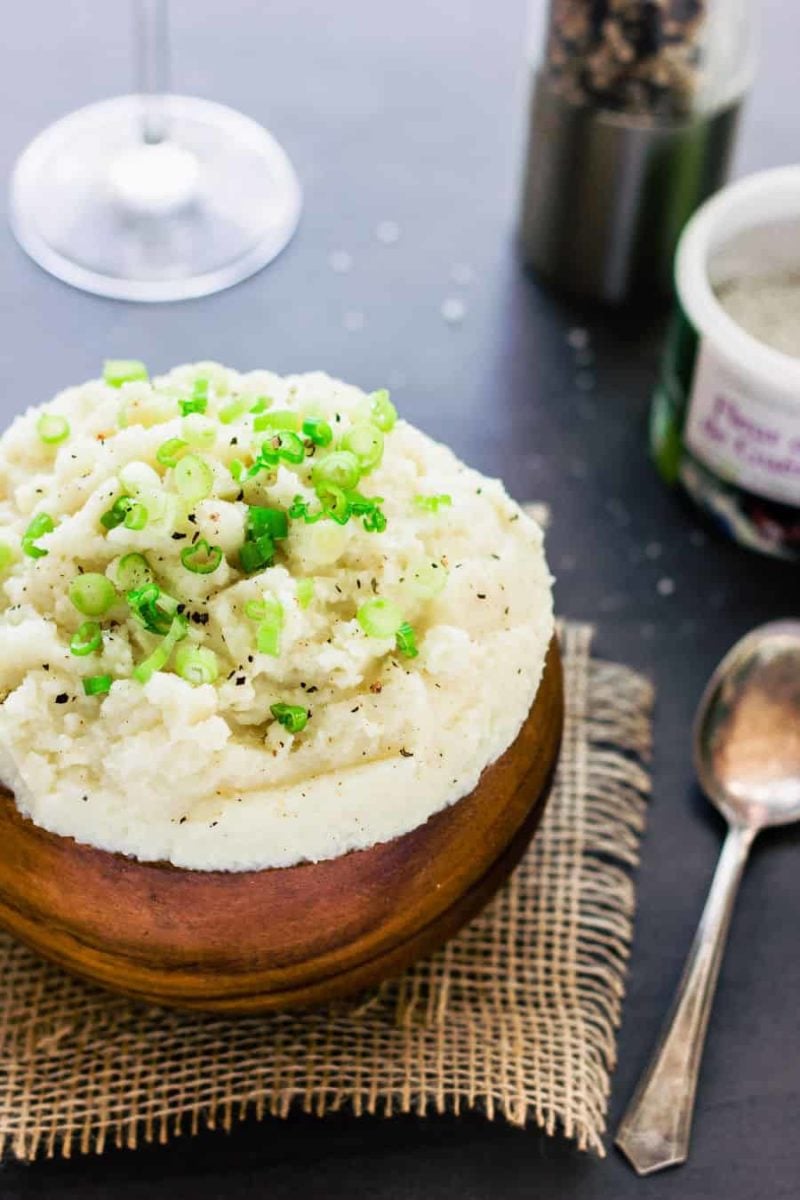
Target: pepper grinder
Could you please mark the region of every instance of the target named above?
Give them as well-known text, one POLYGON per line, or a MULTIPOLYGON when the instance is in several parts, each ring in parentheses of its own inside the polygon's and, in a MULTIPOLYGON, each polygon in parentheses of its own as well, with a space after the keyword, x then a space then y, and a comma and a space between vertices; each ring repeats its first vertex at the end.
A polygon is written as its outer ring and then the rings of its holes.
POLYGON ((680 232, 691 214, 727 177, 741 107, 753 74, 752 0, 550 0, 543 61, 534 72, 520 230, 521 253, 526 263, 559 290, 610 304, 660 299, 670 294, 674 253, 680 232))

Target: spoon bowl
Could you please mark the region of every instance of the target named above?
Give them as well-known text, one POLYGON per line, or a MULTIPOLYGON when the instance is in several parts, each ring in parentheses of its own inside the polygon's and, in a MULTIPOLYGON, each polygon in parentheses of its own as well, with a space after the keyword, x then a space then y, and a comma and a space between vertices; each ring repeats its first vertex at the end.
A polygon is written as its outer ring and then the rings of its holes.
POLYGON ((787 824, 800 819, 800 620, 769 623, 751 632, 731 649, 712 676, 699 706, 694 735, 694 762, 703 791, 729 822, 747 826, 755 832, 766 826, 787 824))

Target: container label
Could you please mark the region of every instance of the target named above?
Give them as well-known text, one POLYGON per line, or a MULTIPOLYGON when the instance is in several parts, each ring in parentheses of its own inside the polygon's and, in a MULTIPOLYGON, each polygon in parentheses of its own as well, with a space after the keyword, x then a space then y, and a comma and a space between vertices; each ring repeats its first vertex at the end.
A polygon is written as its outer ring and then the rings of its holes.
POLYGON ((793 505, 800 505, 800 396, 794 397, 744 375, 715 352, 705 340, 701 340, 684 434, 686 446, 697 458, 722 479, 768 499, 793 505))

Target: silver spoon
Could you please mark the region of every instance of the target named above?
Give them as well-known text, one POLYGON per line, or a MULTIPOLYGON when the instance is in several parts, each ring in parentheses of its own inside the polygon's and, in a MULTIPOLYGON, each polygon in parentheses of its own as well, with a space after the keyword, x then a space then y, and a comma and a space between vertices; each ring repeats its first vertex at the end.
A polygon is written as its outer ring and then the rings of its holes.
POLYGON ((723 815, 729 827, 713 882, 671 1011, 648 1066, 621 1122, 615 1142, 641 1176, 687 1160, 695 1095, 707 1027, 736 894, 754 837, 764 828, 800 820, 800 621, 784 621, 761 626, 737 643, 717 668, 699 705, 694 732, 694 763, 703 789, 723 815))

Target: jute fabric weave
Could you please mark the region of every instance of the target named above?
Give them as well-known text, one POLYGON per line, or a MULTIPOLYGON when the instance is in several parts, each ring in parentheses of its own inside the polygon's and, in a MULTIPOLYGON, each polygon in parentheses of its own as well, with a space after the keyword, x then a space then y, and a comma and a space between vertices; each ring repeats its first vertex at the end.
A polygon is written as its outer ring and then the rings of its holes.
POLYGON ((589 627, 568 624, 562 628, 568 714, 559 775, 540 831, 515 874, 485 911, 439 953, 413 967, 399 979, 352 1003, 296 1015, 235 1019, 189 1015, 139 1006, 73 979, 0 934, 0 1151, 24 1159, 139 1145, 212 1126, 227 1128, 246 1116, 285 1117, 293 1107, 321 1116, 347 1107, 356 1114, 421 1114, 476 1109, 519 1125, 532 1120, 551 1133, 559 1129, 582 1148, 602 1153, 605 1116, 632 929, 634 890, 630 872, 636 862, 648 785, 651 688, 641 677, 624 667, 591 660, 589 627))

